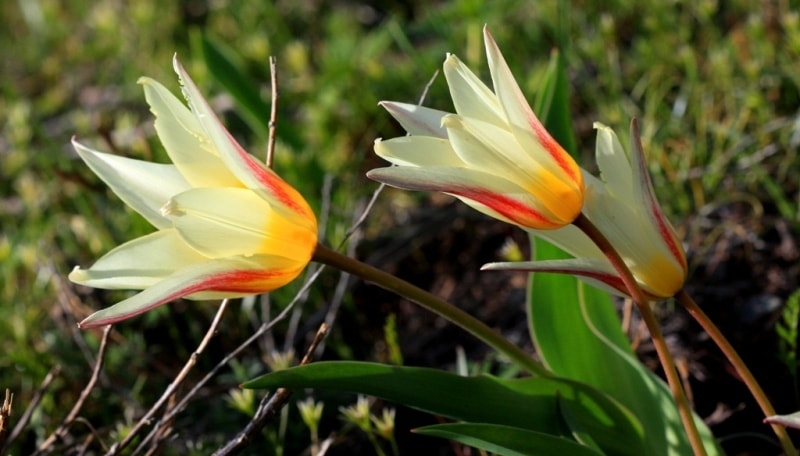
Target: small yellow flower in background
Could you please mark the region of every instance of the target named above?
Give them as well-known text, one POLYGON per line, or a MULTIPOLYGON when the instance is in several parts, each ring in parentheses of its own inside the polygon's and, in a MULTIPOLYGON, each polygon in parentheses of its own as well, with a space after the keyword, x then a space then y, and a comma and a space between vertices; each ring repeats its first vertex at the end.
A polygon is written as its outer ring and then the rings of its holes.
POLYGON ((375 141, 375 152, 397 166, 375 169, 367 174, 371 179, 404 189, 438 191, 453 195, 472 207, 495 218, 530 229, 545 230, 556 229, 571 223, 580 214, 584 198, 584 185, 581 170, 567 152, 552 138, 532 111, 490 33, 484 28, 486 52, 494 88, 494 93, 454 55, 449 55, 444 64, 444 71, 457 114, 396 102, 381 103, 411 136, 375 141))
POLYGON ((375 431, 378 435, 387 440, 393 440, 394 436, 396 410, 393 408, 383 408, 382 411, 381 417, 376 416, 372 416, 371 420, 375 427, 375 431))
POLYGON ((75 268, 68 276, 73 282, 97 288, 144 290, 130 298, 93 314, 79 324, 83 329, 122 321, 182 297, 199 300, 235 297, 275 290, 296 278, 309 262, 317 243, 317 223, 313 212, 301 195, 274 172, 245 151, 223 126, 176 58, 172 64, 180 78, 189 108, 162 85, 150 78, 140 78, 147 101, 156 117, 155 128, 173 164, 157 164, 97 152, 73 140, 73 144, 80 157, 123 201, 146 218, 158 231, 128 242, 110 251, 88 269, 75 268))
MULTIPOLYGON (((613 245, 631 271, 644 292, 650 299, 663 299, 674 296, 683 286, 687 273, 687 263, 682 245, 656 199, 652 183, 645 161, 637 125, 634 120, 631 127, 631 155, 626 153, 614 132, 604 125, 596 123, 597 134, 596 157, 601 179, 584 172, 587 186, 583 213, 613 245)), ((557 230, 533 232, 537 236, 542 237, 573 255, 575 259, 526 262, 487 263, 483 269, 500 270, 519 270, 568 273, 579 276, 614 292, 627 295, 627 290, 614 268, 595 244, 575 226, 568 226, 557 230)))
POLYGON ((319 402, 315 401, 313 397, 309 397, 304 400, 296 403, 302 420, 311 431, 312 435, 316 435, 322 415, 324 406, 324 402, 320 401, 319 402))
POLYGON ((371 416, 369 400, 366 396, 359 395, 356 404, 346 407, 339 407, 339 411, 341 414, 343 420, 353 424, 363 431, 369 433, 371 430, 371 416))

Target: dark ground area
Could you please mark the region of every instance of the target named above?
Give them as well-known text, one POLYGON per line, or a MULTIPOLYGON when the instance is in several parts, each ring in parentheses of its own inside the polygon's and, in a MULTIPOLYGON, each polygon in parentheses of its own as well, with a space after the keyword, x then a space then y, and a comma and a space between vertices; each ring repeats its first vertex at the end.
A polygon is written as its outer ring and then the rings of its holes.
MULTIPOLYGON (((747 205, 734 203, 720 206, 677 225, 686 243, 691 270, 687 290, 724 333, 754 373, 780 414, 800 410, 793 378, 779 355, 779 339, 774 328, 787 297, 800 286, 800 237, 786 220, 755 211, 747 205)), ((434 201, 409 214, 408 220, 383 224, 397 229, 362 246, 367 261, 449 300, 501 331, 509 339, 531 350, 524 308, 525 274, 478 271, 481 264, 496 260, 503 245, 510 237, 527 251, 527 236, 517 229, 478 214, 460 203, 434 201)), ((664 303, 658 311, 666 336, 688 385, 695 410, 705 419, 729 455, 775 455, 781 452, 755 401, 711 340, 680 306, 664 303)), ((420 308, 372 286, 359 284, 353 294, 377 333, 387 313, 397 313, 400 342, 407 365, 449 367, 455 363, 456 346, 462 346, 471 360, 483 359, 489 350, 466 333, 420 308)), ((653 370, 659 371, 658 359, 643 325, 634 310, 628 330, 642 361, 653 370)), ((434 419, 403 408, 398 413, 398 430, 434 423, 434 419)), ((415 448, 431 448, 432 439, 398 433, 403 455, 415 448)), ((342 327, 342 333, 364 338, 365 334, 342 327)), ((349 347, 372 346, 352 340, 349 347)), ((443 443, 442 454, 453 454, 443 443)))

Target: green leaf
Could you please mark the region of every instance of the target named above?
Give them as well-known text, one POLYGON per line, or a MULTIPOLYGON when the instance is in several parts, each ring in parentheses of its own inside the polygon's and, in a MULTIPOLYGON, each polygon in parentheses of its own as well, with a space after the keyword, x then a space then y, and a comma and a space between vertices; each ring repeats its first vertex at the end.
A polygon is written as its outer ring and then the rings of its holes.
MULTIPOLYGON (((643 426, 647 450, 641 454, 656 455, 684 455, 692 452, 670 391, 663 382, 641 364, 635 356, 624 333, 612 301, 607 293, 586 285, 569 275, 536 273, 531 275, 529 290, 529 321, 532 337, 542 361, 557 375, 585 383, 605 392, 629 409, 640 421, 643 426)), ((566 254, 545 241, 535 240, 535 259, 566 258, 566 254)), ((695 418, 709 454, 721 454, 712 435, 701 419, 695 418)))
POLYGON ((318 388, 359 393, 376 396, 431 413, 462 421, 512 426, 555 436, 568 437, 573 432, 565 425, 561 412, 562 402, 568 403, 571 411, 580 416, 583 428, 589 430, 598 445, 614 454, 642 455, 645 447, 640 426, 628 411, 602 393, 570 380, 550 378, 501 379, 486 375, 471 377, 460 376, 439 370, 358 362, 321 362, 270 373, 242 385, 247 388, 318 388))
POLYGON ((568 401, 562 401, 558 401, 562 416, 565 422, 572 432, 572 434, 576 441, 596 450, 601 451, 599 446, 591 436, 591 430, 587 429, 582 418, 582 414, 580 410, 573 410, 568 401))
POLYGON ((440 437, 455 441, 500 455, 509 456, 554 455, 558 454, 574 456, 598 456, 604 454, 567 439, 524 429, 499 425, 480 423, 449 423, 447 424, 435 425, 417 429, 413 432, 425 435, 440 437))

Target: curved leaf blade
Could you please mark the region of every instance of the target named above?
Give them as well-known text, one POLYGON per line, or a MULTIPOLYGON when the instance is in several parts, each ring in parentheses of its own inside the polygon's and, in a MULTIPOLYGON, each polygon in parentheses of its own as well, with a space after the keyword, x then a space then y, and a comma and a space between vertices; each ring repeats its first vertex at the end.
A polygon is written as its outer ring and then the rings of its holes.
MULTIPOLYGON (((608 293, 589 286, 571 276, 539 273, 531 275, 528 294, 529 325, 534 343, 543 362, 556 374, 594 387, 605 392, 622 404, 638 418, 643 426, 647 450, 641 454, 680 456, 692 452, 672 396, 666 384, 641 364, 635 356, 623 331, 616 310, 608 293)), ((545 241, 535 239, 536 259, 568 258, 566 254, 545 241)), ((700 418, 694 416, 709 455, 722 454, 710 431, 700 418)))
POLYGON ((567 439, 524 429, 506 426, 482 423, 450 423, 423 427, 413 431, 420 434, 444 438, 458 442, 499 455, 510 456, 552 455, 559 454, 575 456, 602 456, 602 453, 567 439))
POLYGON ((568 402, 573 410, 580 410, 587 429, 592 429, 593 437, 601 448, 615 450, 616 454, 640 455, 645 447, 641 426, 623 406, 594 389, 570 380, 550 378, 503 379, 487 376, 465 377, 434 369, 394 366, 372 363, 339 361, 315 363, 274 372, 247 382, 243 387, 269 389, 280 387, 299 388, 316 388, 365 394, 383 398, 431 413, 462 421, 504 425, 531 430, 554 436, 569 437, 572 431, 564 424, 558 400, 568 402), (616 453, 621 441, 626 443, 624 453, 616 453))

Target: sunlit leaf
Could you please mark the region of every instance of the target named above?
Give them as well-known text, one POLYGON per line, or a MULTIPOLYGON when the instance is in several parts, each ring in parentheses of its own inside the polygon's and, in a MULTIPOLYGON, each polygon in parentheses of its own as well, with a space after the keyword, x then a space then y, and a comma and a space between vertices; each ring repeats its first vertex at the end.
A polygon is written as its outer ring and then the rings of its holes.
MULTIPOLYGON (((624 333, 612 301, 607 293, 584 284, 570 275, 532 274, 529 290, 529 322, 533 339, 542 360, 557 375, 583 382, 607 393, 634 413, 643 425, 647 450, 642 454, 655 455, 680 455, 692 453, 672 396, 666 385, 636 359, 624 333)), ((536 259, 566 258, 566 254, 546 242, 536 241, 536 259)), ((709 454, 720 454, 712 435, 703 422, 695 417, 709 454)))

